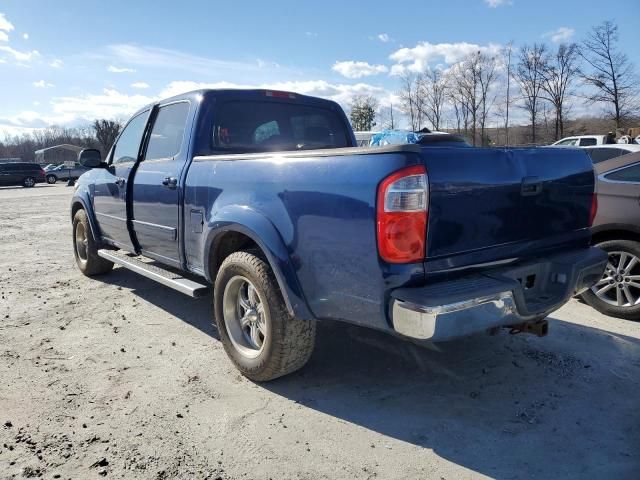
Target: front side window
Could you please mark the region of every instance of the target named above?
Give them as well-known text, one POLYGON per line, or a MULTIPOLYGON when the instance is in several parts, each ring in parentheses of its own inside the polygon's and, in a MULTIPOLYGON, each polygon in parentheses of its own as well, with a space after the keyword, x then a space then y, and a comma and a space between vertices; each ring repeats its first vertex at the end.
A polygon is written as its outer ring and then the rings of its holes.
POLYGON ((143 112, 132 119, 127 125, 120 136, 115 147, 113 157, 113 164, 128 162, 136 162, 140 145, 144 132, 148 112, 143 112))
POLYGON ((604 176, 606 179, 614 181, 633 182, 640 182, 640 163, 615 171, 604 176))
POLYGON ((267 101, 231 101, 220 105, 213 131, 213 149, 239 153, 301 150, 346 147, 350 145, 346 127, 340 115, 331 109, 302 104, 267 101))
POLYGON ((175 156, 179 153, 183 140, 189 109, 189 103, 185 102, 180 102, 160 107, 153 126, 145 155, 145 159, 160 159, 171 158, 175 156))

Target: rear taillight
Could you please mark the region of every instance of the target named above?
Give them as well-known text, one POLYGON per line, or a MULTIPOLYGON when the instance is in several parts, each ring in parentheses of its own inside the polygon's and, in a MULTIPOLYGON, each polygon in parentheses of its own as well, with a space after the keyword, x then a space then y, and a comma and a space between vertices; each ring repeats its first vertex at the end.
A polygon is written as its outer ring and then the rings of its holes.
POLYGON ((597 196, 598 190, 598 175, 594 164, 593 168, 594 180, 594 189, 591 201, 590 209, 589 214, 589 227, 592 227, 597 214, 598 206, 598 200, 597 196))
POLYGON ((593 226, 594 221, 597 214, 598 206, 597 192, 594 192, 592 198, 589 215, 589 227, 593 226))
POLYGON ((412 263, 421 261, 425 258, 428 208, 428 180, 425 166, 411 166, 396 172, 383 180, 379 186, 377 200, 377 236, 379 256, 388 263, 412 263))

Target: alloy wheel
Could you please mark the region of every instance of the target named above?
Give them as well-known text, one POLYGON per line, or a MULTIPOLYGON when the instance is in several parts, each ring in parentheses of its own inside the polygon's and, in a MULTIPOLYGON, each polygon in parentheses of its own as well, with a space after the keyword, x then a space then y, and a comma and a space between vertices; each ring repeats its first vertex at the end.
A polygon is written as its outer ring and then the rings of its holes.
POLYGON ((591 288, 592 292, 602 301, 610 305, 618 307, 633 307, 640 304, 640 259, 636 256, 628 252, 620 251, 613 251, 609 253, 609 259, 603 275, 602 279, 591 288))
POLYGON ((227 332, 234 347, 240 354, 248 358, 256 358, 264 349, 269 333, 265 304, 260 294, 251 281, 243 276, 237 275, 230 279, 225 288, 223 296, 223 316, 227 332))

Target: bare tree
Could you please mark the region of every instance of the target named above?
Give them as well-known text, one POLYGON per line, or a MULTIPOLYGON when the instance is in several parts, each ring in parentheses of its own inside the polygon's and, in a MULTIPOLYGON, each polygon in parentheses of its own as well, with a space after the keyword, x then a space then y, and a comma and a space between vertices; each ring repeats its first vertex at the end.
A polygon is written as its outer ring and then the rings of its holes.
POLYGON ((482 145, 485 145, 486 139, 485 133, 488 117, 494 102, 495 96, 492 91, 492 87, 497 79, 497 63, 496 58, 480 53, 478 56, 478 78, 480 89, 480 100, 481 104, 479 113, 479 117, 481 133, 480 136, 482 145))
POLYGON ((118 121, 102 119, 96 119, 92 125, 97 140, 101 147, 103 158, 108 153, 120 132, 122 125, 118 121))
POLYGON ((531 125, 531 141, 536 144, 536 123, 538 119, 538 115, 540 99, 540 94, 543 83, 543 73, 547 60, 546 45, 537 43, 530 47, 526 45, 521 48, 519 55, 519 59, 514 76, 521 90, 523 104, 522 107, 528 112, 531 125))
POLYGON ((383 107, 380 111, 378 115, 379 119, 380 119, 380 123, 383 129, 395 129, 397 125, 396 123, 396 119, 394 115, 394 108, 393 103, 390 103, 389 107, 383 107))
POLYGON ((577 77, 579 70, 578 66, 579 50, 576 44, 560 44, 554 55, 551 56, 542 69, 542 84, 543 96, 553 105, 555 113, 555 122, 554 137, 556 141, 564 136, 564 121, 566 110, 565 105, 567 98, 571 93, 570 89, 577 77))
POLYGON ((603 103, 608 106, 611 117, 615 120, 617 128, 621 127, 622 122, 638 108, 637 101, 638 90, 634 67, 626 55, 617 49, 618 35, 618 26, 611 21, 606 21, 592 29, 583 43, 581 55, 589 67, 588 71, 584 70, 580 73, 585 83, 593 88, 593 92, 588 97, 589 101, 603 103))
POLYGON ((426 72, 420 77, 421 83, 420 87, 424 101, 421 106, 423 109, 423 114, 431 124, 434 130, 439 130, 444 112, 444 109, 447 98, 447 85, 446 78, 440 70, 434 69, 426 72))
POLYGON ((477 130, 479 125, 483 137, 489 111, 494 100, 490 98, 490 89, 496 78, 496 68, 495 59, 480 52, 476 52, 466 56, 463 61, 453 67, 450 71, 451 92, 450 97, 454 105, 454 110, 458 119, 461 117, 464 123, 465 133, 471 137, 473 145, 477 144, 478 137, 477 130))
POLYGON ((504 109, 505 113, 504 117, 505 139, 505 144, 509 146, 509 117, 511 101, 511 91, 512 65, 513 41, 510 41, 504 49, 504 56, 506 72, 506 83, 505 102, 504 109))
POLYGON ((421 127, 423 116, 425 99, 424 98, 422 86, 422 74, 415 75, 410 73, 406 73, 401 76, 401 87, 398 93, 400 100, 400 109, 408 118, 412 131, 418 131, 421 127))

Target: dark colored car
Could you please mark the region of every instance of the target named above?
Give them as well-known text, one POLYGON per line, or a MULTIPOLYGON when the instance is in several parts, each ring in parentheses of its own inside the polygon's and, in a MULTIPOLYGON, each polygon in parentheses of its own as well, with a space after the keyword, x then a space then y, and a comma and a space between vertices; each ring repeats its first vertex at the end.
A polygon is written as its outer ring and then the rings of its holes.
POLYGON ((599 311, 605 314, 631 320, 640 320, 640 152, 621 156, 595 164, 595 168, 598 176, 598 210, 593 229, 593 243, 609 253, 609 261, 602 279, 593 287, 581 296, 584 300, 599 311))
POLYGON ((21 185, 25 187, 33 187, 37 183, 45 182, 45 172, 37 163, 17 163, 0 163, 0 186, 17 185, 21 185))
POLYGON ((59 180, 68 180, 69 178, 76 179, 89 170, 88 168, 84 167, 77 162, 73 167, 69 168, 64 165, 60 165, 50 170, 46 171, 46 179, 47 183, 51 184, 55 184, 59 180))

